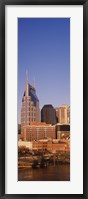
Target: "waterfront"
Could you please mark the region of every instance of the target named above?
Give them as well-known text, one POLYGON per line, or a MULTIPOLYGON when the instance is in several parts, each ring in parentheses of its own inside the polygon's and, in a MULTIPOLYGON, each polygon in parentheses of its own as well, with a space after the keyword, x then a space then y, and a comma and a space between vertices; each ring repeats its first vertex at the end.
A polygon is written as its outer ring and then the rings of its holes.
POLYGON ((70 164, 60 164, 56 165, 49 165, 48 167, 38 168, 19 168, 18 171, 18 181, 69 181, 70 179, 70 164))

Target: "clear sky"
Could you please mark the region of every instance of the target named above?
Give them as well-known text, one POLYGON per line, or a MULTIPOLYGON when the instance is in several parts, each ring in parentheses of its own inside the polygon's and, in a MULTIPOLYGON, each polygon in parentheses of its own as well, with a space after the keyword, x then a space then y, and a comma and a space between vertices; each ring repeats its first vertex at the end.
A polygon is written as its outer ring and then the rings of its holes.
POLYGON ((29 82, 32 86, 33 84, 33 79, 35 79, 35 84, 36 92, 40 102, 40 109, 46 104, 51 104, 55 107, 59 107, 62 103, 70 105, 70 18, 18 18, 18 123, 20 123, 21 111, 22 98, 24 91, 25 87, 26 75, 26 69, 28 72, 28 76, 29 82))

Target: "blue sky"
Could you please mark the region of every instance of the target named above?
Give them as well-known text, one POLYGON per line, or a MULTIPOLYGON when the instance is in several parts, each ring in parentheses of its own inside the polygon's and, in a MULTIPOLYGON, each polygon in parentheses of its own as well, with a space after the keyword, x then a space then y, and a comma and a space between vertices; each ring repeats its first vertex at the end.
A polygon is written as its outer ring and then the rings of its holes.
POLYGON ((42 108, 44 104, 51 104, 55 107, 59 107, 62 103, 70 104, 70 19, 68 18, 18 18, 18 123, 20 123, 21 108, 22 100, 23 93, 24 93, 26 77, 26 70, 28 71, 28 75, 29 83, 33 85, 33 79, 35 79, 35 84, 36 92, 40 102, 40 109, 42 108))

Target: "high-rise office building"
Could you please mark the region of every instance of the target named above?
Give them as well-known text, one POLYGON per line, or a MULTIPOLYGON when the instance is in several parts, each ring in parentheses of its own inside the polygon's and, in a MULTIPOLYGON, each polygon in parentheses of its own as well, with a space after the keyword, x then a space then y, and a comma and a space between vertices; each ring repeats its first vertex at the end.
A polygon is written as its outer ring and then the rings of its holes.
POLYGON ((67 113, 68 123, 70 123, 70 106, 68 106, 67 113))
POLYGON ((51 104, 47 105, 44 105, 41 111, 41 121, 44 122, 48 124, 52 124, 52 125, 56 124, 56 112, 54 108, 51 104))
POLYGON ((58 123, 65 124, 69 123, 70 107, 68 110, 68 105, 63 104, 57 109, 56 110, 58 118, 58 123))
POLYGON ((26 72, 26 86, 22 100, 21 115, 21 128, 26 125, 30 125, 31 122, 39 122, 40 120, 40 113, 39 104, 39 100, 36 94, 36 91, 34 87, 28 83, 28 75, 26 72))
POLYGON ((56 123, 60 122, 59 121, 59 108, 57 108, 59 107, 55 108, 56 112, 56 123))

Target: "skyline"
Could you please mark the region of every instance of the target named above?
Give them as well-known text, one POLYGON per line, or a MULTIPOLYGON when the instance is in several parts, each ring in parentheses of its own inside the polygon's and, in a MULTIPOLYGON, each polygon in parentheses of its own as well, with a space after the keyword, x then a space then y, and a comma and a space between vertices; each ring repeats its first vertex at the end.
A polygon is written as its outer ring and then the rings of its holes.
POLYGON ((21 111, 21 107, 22 97, 25 89, 26 75, 26 69, 28 72, 28 81, 32 86, 33 84, 33 80, 35 77, 35 85, 36 93, 39 99, 40 105, 40 109, 46 104, 51 104, 55 107, 59 107, 62 104, 66 104, 70 105, 70 19, 68 18, 18 18, 18 123, 20 123, 21 111))

